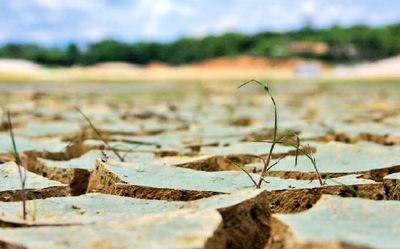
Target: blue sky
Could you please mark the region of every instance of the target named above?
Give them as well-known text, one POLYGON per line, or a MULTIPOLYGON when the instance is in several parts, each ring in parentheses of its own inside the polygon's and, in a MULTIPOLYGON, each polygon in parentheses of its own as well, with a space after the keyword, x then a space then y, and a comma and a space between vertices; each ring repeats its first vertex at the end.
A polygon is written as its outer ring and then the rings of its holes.
POLYGON ((33 42, 45 45, 65 44, 71 41, 83 44, 105 38, 113 38, 125 41, 147 40, 168 41, 184 36, 202 36, 212 33, 220 33, 230 31, 255 32, 263 30, 286 30, 300 28, 308 17, 315 26, 322 27, 337 24, 345 25, 360 24, 380 25, 389 23, 400 22, 400 1, 394 0, 246 0, 0 0, 0 43, 15 42, 33 42))

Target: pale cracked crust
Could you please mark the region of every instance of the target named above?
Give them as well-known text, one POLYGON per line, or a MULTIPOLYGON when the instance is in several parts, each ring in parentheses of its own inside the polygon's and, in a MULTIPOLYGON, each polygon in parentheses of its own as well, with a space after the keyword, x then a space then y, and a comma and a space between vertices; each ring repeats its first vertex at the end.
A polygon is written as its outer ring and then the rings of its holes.
POLYGON ((327 249, 371 249, 371 248, 363 246, 352 245, 344 242, 339 241, 319 242, 301 242, 296 239, 296 237, 290 227, 285 224, 278 219, 272 216, 270 220, 270 224, 271 228, 270 237, 266 246, 265 245, 265 249, 322 249, 320 248, 327 249))
POLYGON ((130 185, 123 181, 116 175, 106 169, 102 164, 97 161, 95 170, 92 173, 89 180, 88 188, 87 192, 97 192, 122 196, 137 197, 135 198, 150 199, 167 200, 186 201, 195 200, 222 193, 217 192, 207 191, 203 191, 181 190, 177 189, 155 188, 146 186, 130 185))

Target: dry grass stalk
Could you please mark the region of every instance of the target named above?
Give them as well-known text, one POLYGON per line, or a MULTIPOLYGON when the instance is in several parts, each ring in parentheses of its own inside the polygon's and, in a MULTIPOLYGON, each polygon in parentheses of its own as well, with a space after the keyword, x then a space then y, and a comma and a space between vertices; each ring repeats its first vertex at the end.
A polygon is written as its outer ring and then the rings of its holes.
POLYGON ((107 149, 111 150, 118 158, 121 162, 123 162, 125 161, 123 155, 122 157, 114 147, 110 146, 106 139, 104 139, 100 132, 94 125, 91 121, 88 116, 86 116, 80 108, 76 106, 73 107, 83 116, 90 126, 94 132, 95 132, 99 139, 103 141, 103 142, 107 147, 107 149))
POLYGON ((26 193, 25 189, 27 176, 26 169, 20 165, 22 164, 17 148, 14 135, 13 130, 11 115, 10 111, 7 111, 8 125, 10 137, 12 144, 12 152, 14 156, 15 161, 18 167, 19 179, 20 179, 21 187, 21 191, 22 211, 22 215, 24 220, 26 220, 27 215, 26 200, 26 193))

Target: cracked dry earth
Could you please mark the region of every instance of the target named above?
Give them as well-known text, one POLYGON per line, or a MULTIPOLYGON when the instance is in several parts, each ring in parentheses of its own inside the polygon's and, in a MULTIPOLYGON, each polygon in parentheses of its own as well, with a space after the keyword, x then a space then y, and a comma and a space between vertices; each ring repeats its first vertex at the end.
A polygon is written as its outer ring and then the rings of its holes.
POLYGON ((294 84, 273 85, 271 89, 277 101, 279 116, 279 133, 294 132, 300 136, 301 143, 315 156, 318 169, 324 184, 320 184, 313 166, 305 153, 299 153, 295 166, 296 149, 278 143, 272 155, 272 163, 277 163, 269 172, 260 189, 256 189, 250 178, 258 179, 263 166, 260 158, 267 158, 270 144, 262 141, 273 139, 273 108, 268 98, 257 88, 249 87, 237 90, 235 84, 226 83, 210 84, 160 84, 150 84, 30 85, 1 85, 0 168, 0 248, 185 248, 254 248, 258 249, 355 248, 400 248, 400 84, 338 84, 334 85, 294 84), (17 148, 27 175, 25 190, 27 198, 27 218, 23 220, 19 172, 13 158, 5 110, 11 111, 17 148), (108 147, 73 106, 78 106, 89 118, 112 148, 108 147), (114 151, 124 158, 124 162, 120 161, 114 151))

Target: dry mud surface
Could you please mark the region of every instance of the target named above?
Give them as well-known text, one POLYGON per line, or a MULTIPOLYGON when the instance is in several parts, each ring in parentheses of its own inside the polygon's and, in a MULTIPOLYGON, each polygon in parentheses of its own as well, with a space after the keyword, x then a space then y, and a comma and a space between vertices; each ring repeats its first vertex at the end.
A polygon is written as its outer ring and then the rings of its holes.
POLYGON ((278 136, 296 132, 303 150, 297 152, 293 137, 277 145, 271 155, 271 164, 276 164, 268 172, 259 190, 252 181, 258 181, 264 162, 268 158, 274 129, 274 111, 268 97, 254 85, 239 89, 232 83, 183 84, 152 84, 28 85, 2 85, 0 123, 0 248, 249 248, 287 249, 326 248, 399 248, 400 182, 400 85, 370 84, 333 85, 283 84, 270 87, 278 106, 278 136), (7 110, 11 111, 17 148, 27 177, 22 190, 18 166, 14 161, 6 116, 7 110), (74 106, 83 111, 100 133, 101 138, 74 106), (26 219, 23 218, 22 200, 26 195, 26 219), (309 158, 314 156, 318 173, 309 158))

